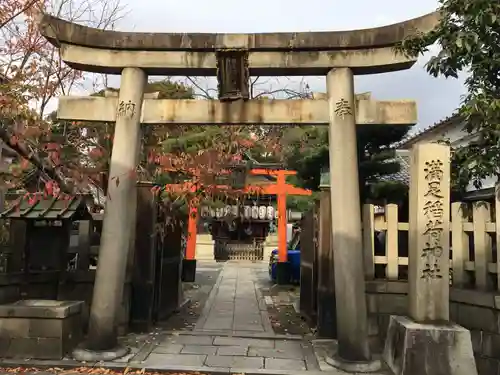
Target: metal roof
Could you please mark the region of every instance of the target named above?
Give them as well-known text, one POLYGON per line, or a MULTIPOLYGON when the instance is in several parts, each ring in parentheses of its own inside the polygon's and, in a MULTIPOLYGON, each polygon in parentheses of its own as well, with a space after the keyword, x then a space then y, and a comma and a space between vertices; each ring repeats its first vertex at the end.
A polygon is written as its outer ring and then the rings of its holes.
POLYGON ((409 186, 410 180, 410 155, 409 151, 405 150, 397 150, 394 158, 386 161, 391 163, 398 162, 400 166, 400 171, 396 173, 389 175, 383 176, 379 179, 382 181, 400 182, 405 184, 409 186))
POLYGON ((88 219, 92 217, 87 207, 87 201, 92 198, 86 195, 80 195, 79 196, 65 197, 61 196, 46 198, 38 198, 32 205, 27 198, 22 198, 11 207, 0 214, 0 218, 7 219, 49 220, 66 220, 71 219, 75 220, 88 219))
POLYGON ((435 131, 441 128, 445 128, 448 126, 452 126, 456 124, 460 124, 462 121, 462 119, 458 113, 455 113, 441 121, 422 129, 415 133, 410 134, 404 139, 396 144, 396 148, 407 148, 417 142, 421 137, 430 132, 435 131))

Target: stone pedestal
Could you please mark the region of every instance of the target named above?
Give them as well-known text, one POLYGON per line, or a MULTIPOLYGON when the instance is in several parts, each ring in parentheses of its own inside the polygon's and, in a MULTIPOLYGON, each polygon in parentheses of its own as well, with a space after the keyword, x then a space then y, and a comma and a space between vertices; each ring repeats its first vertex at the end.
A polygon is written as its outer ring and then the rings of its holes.
POLYGON ((23 300, 7 305, 0 305, 0 357, 7 358, 30 359, 62 359, 66 354, 70 353, 82 338, 82 322, 81 315, 83 302, 79 301, 23 300))
POLYGON ((478 375, 471 342, 470 332, 466 329, 453 323, 449 323, 444 325, 416 323, 405 317, 391 316, 383 357, 386 363, 395 375, 478 375))
POLYGON ((196 278, 196 263, 197 265, 196 259, 183 259, 182 262, 182 267, 181 280, 184 282, 194 282, 196 278))
POLYGON ((291 266, 290 262, 277 262, 276 265, 276 283, 279 285, 286 285, 290 284, 291 280, 291 266))

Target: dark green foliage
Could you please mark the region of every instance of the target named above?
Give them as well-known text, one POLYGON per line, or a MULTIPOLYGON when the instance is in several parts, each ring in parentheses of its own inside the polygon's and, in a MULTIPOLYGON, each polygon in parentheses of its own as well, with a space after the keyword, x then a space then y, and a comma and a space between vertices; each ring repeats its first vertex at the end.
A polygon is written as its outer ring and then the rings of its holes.
MULTIPOLYGON (((360 191, 362 202, 375 199, 382 200, 390 196, 394 191, 395 186, 398 186, 398 191, 407 191, 404 185, 394 182, 386 189, 382 188, 384 183, 380 182, 381 178, 399 172, 400 168, 399 162, 391 160, 396 156, 392 145, 405 137, 409 130, 407 126, 358 126, 357 131, 358 161, 359 165, 360 191), (384 190, 388 192, 387 196, 383 195, 384 190)), ((328 140, 328 129, 321 127, 305 127, 303 128, 296 128, 294 134, 289 135, 290 150, 286 159, 288 168, 297 170, 298 174, 297 183, 301 186, 314 190, 318 190, 321 173, 328 170, 329 163, 328 140)))
POLYGON ((439 53, 428 61, 426 68, 430 75, 457 78, 460 71, 468 75, 465 83, 467 92, 457 113, 466 125, 465 128, 468 133, 478 135, 467 145, 454 150, 452 160, 454 184, 463 190, 471 181, 477 188, 481 188, 481 180, 489 176, 500 177, 500 14, 500 2, 489 0, 439 0, 442 18, 438 27, 433 31, 424 35, 416 35, 404 41, 398 49, 409 55, 416 56, 427 51, 429 46, 437 43, 440 48, 439 53))

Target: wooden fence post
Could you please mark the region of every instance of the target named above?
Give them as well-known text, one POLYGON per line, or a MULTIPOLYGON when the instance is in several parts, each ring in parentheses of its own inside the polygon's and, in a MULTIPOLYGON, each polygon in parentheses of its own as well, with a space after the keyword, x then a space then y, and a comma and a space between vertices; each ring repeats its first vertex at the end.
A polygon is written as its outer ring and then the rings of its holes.
POLYGON ((452 241, 451 245, 452 253, 452 267, 453 271, 452 282, 454 287, 460 287, 464 285, 466 281, 465 266, 465 261, 468 260, 468 236, 464 231, 463 224, 465 220, 463 211, 462 202, 455 202, 451 204, 451 219, 452 241))
POLYGON ((488 264, 491 259, 491 240, 486 230, 486 223, 491 221, 490 218, 490 205, 485 202, 478 202, 473 204, 473 225, 474 247, 475 282, 476 288, 479 289, 488 289, 491 285, 491 281, 488 276, 488 264))
POLYGON ((500 195, 499 197, 500 191, 500 185, 495 186, 495 224, 496 246, 496 267, 497 271, 496 278, 496 284, 497 290, 500 290, 500 195))
POLYGON ((375 229, 374 220, 374 206, 371 204, 365 204, 363 207, 363 251, 364 257, 365 279, 370 280, 374 280, 375 270, 375 258, 374 247, 375 249, 374 234, 375 229))
POLYGON ((387 266, 386 275, 389 280, 398 280, 399 267, 398 250, 398 206, 395 204, 388 204, 385 208, 385 214, 387 226, 386 238, 386 242, 385 244, 386 248, 387 266))

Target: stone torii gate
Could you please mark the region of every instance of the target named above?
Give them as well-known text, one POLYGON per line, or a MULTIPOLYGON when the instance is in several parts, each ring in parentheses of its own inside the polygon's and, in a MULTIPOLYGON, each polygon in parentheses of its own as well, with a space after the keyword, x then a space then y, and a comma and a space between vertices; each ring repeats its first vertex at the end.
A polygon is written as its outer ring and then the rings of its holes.
POLYGON ((133 217, 135 181, 126 177, 138 164, 141 125, 160 124, 303 124, 329 126, 331 197, 332 212, 342 214, 333 216, 332 221, 339 346, 338 350, 339 364, 346 363, 358 369, 372 360, 369 348, 362 251, 362 242, 355 126, 407 125, 416 124, 416 104, 411 101, 395 101, 355 100, 353 75, 396 71, 410 68, 416 60, 395 53, 394 46, 412 33, 431 31, 437 24, 440 15, 434 13, 393 25, 371 29, 331 32, 272 33, 255 34, 145 33, 106 31, 90 28, 45 15, 39 21, 40 32, 54 45, 60 48, 62 59, 71 67, 85 71, 121 75, 121 85, 118 98, 76 97, 60 97, 58 115, 60 119, 91 121, 116 121, 109 177, 109 193, 112 199, 107 200, 90 319, 88 349, 95 351, 109 350, 117 346, 115 322, 122 292, 133 217), (327 100, 249 100, 249 76, 301 76, 306 75, 327 75, 327 100), (149 75, 181 76, 217 76, 219 85, 219 100, 161 100, 144 98, 144 87, 149 75), (114 183, 119 176, 121 184, 114 183))

